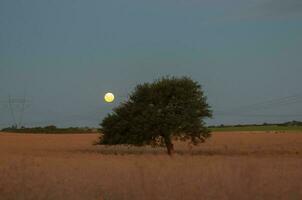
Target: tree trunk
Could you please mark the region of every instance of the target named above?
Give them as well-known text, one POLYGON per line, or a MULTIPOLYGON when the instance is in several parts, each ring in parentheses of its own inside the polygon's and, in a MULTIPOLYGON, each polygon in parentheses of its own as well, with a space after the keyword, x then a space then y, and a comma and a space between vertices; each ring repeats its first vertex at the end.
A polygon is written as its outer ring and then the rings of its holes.
POLYGON ((174 152, 174 147, 173 143, 172 143, 170 138, 165 138, 165 143, 167 150, 168 155, 172 156, 174 152))

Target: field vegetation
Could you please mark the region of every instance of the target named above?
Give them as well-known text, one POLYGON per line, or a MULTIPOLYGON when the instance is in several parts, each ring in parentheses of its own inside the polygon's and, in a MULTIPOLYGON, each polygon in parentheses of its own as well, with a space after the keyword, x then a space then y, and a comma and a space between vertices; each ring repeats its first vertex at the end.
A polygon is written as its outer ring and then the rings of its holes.
POLYGON ((0 133, 0 200, 7 200, 34 200, 38 199, 69 200, 83 199, 88 200, 109 200, 174 199, 178 200, 217 199, 302 199, 302 132, 280 133, 251 131, 253 132, 241 132, 213 133, 211 138, 199 146, 190 146, 182 142, 175 142, 175 153, 173 157, 168 156, 164 147, 153 148, 149 146, 141 147, 130 147, 121 145, 113 146, 91 145, 98 140, 99 134, 26 134, 0 133))
POLYGON ((96 133, 97 131, 97 129, 85 127, 73 127, 63 128, 59 128, 54 125, 48 125, 50 126, 40 127, 24 127, 18 128, 15 126, 10 127, 2 129, 2 132, 22 133, 40 133, 38 134, 45 133, 65 133, 63 134, 69 133, 74 134, 92 133, 96 133))
POLYGON ((238 131, 273 131, 277 132, 291 131, 301 131, 302 133, 302 122, 296 121, 293 121, 289 122, 274 124, 267 123, 259 124, 253 124, 241 125, 243 124, 235 125, 227 125, 211 126, 209 127, 211 131, 220 132, 218 131, 222 132, 231 131, 231 132, 238 131))

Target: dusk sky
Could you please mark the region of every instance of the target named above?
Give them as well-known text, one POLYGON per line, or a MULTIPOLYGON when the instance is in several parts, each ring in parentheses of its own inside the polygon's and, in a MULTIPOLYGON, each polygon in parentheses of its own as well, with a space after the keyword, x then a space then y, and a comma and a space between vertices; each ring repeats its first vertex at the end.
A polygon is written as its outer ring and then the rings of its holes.
POLYGON ((0 128, 14 124, 11 111, 13 110, 16 121, 20 120, 22 107, 15 101, 11 110, 8 103, 9 98, 27 98, 22 124, 26 126, 42 126, 52 124, 59 126, 86 126, 97 127, 103 117, 110 113, 113 107, 125 100, 136 84, 151 81, 165 75, 188 76, 197 81, 203 86, 209 103, 214 111, 214 118, 207 120, 208 124, 225 124, 279 122, 294 120, 302 120, 302 0, 131 0, 12 0, 0 0, 0 128), (116 101, 112 104, 104 103, 103 96, 108 90, 116 94, 116 101))

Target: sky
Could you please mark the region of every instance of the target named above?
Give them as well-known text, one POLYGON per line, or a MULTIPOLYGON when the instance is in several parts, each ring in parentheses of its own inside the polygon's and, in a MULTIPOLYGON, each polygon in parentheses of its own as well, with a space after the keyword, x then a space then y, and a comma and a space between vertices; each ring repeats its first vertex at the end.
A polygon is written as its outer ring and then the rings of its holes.
POLYGON ((52 124, 63 127, 74 126, 84 126, 97 127, 103 118, 116 106, 127 99, 127 95, 132 91, 136 84, 150 82, 163 76, 188 76, 201 83, 214 114, 213 118, 206 120, 208 124, 226 124, 280 122, 302 119, 302 0, 296 0, 112 0, 0 0, 0 127, 7 127, 15 122, 27 126, 42 126, 52 124), (108 90, 116 94, 116 101, 111 104, 103 102, 103 96, 108 90))

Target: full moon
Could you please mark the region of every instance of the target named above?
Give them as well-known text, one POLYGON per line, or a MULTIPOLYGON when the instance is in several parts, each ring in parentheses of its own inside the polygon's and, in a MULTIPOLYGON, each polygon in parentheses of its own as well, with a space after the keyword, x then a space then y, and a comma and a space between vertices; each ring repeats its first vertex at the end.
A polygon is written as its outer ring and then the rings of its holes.
POLYGON ((109 103, 113 102, 114 101, 114 97, 113 93, 106 93, 104 97, 104 100, 109 103))

